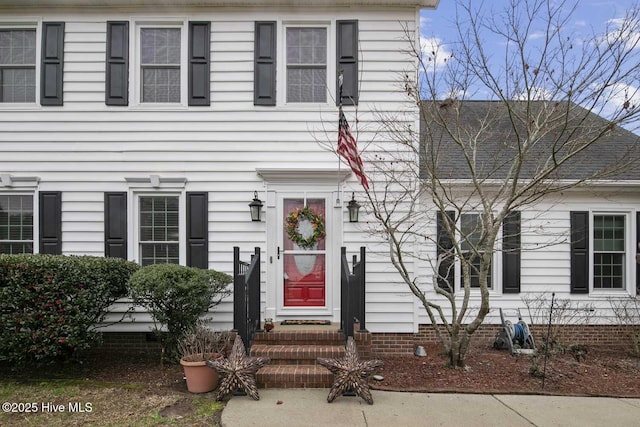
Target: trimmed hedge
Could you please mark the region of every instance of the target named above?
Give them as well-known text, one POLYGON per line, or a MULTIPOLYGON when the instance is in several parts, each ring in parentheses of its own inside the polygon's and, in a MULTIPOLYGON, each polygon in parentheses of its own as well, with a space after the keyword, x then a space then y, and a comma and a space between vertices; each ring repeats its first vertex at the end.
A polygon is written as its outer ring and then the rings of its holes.
POLYGON ((42 365, 73 358, 81 351, 87 349, 100 342, 100 334, 94 330, 104 320, 108 308, 119 298, 127 295, 129 277, 140 267, 135 263, 119 259, 82 256, 37 255, 0 255, 0 343, 0 360, 16 365, 34 363, 42 365))
POLYGON ((163 349, 163 359, 170 361, 178 361, 178 341, 184 333, 195 326, 198 319, 206 314, 208 310, 218 304, 222 298, 230 294, 226 286, 232 282, 232 277, 224 273, 211 270, 206 270, 172 264, 158 264, 143 267, 132 275, 130 282, 130 291, 134 304, 143 306, 152 316, 156 324, 154 331, 160 338, 163 349))

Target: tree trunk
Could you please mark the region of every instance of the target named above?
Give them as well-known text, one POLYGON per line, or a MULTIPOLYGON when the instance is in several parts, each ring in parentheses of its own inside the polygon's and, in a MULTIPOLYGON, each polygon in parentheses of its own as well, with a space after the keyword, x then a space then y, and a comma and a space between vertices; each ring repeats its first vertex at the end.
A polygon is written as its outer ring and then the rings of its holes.
POLYGON ((463 332, 452 335, 448 352, 450 358, 449 362, 451 367, 465 367, 465 358, 469 347, 470 337, 464 330, 463 332))

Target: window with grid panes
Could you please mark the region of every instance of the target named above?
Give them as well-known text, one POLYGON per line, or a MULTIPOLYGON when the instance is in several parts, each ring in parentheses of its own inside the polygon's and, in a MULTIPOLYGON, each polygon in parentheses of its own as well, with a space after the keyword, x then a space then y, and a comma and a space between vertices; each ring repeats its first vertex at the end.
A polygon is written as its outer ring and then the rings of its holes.
POLYGON ((35 102, 36 68, 36 29, 0 29, 0 103, 30 103, 35 102))
POLYGON ((142 266, 167 263, 179 264, 179 196, 140 196, 139 201, 139 228, 140 262, 142 266))
POLYGON ((181 99, 181 69, 180 65, 181 57, 181 28, 140 28, 141 86, 141 99, 143 103, 179 103, 181 99))
POLYGON ((593 285, 594 289, 623 289, 625 285, 625 215, 593 215, 593 285))
POLYGON ((33 197, 29 195, 0 195, 0 253, 9 254, 33 253, 33 197))
POLYGON ((286 93, 287 102, 323 103, 327 101, 327 28, 295 27, 287 27, 286 32, 286 62, 287 70, 286 93))
MULTIPOLYGON (((464 254, 465 259, 471 260, 471 266, 470 270, 471 282, 470 286, 473 288, 480 288, 479 280, 480 258, 484 252, 475 252, 474 250, 477 246, 480 240, 482 228, 482 215, 478 214, 462 214, 460 217, 461 225, 460 223, 462 238, 461 248, 464 254)), ((492 287, 492 266, 490 266, 487 279, 487 285, 490 290, 492 287)), ((461 281, 463 280, 461 274, 461 281)))

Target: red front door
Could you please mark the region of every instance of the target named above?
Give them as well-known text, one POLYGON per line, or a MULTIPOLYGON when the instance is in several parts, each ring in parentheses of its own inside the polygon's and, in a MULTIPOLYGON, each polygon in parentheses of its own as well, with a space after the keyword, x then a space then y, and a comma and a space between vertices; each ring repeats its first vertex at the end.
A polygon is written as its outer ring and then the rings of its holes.
POLYGON ((283 198, 283 267, 284 307, 312 307, 325 306, 326 282, 326 246, 325 237, 318 237, 311 246, 308 239, 316 232, 316 228, 310 221, 302 217, 298 220, 294 231, 287 223, 292 214, 297 218, 297 213, 306 206, 316 218, 321 218, 323 226, 326 227, 326 198, 283 198), (307 244, 296 244, 296 238, 307 239, 307 244))

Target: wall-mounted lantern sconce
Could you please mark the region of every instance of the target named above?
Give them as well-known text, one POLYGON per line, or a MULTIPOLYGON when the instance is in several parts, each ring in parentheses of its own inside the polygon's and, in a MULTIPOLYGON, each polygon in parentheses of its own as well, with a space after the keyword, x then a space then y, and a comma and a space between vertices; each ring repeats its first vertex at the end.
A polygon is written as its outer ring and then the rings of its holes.
POLYGON ((349 221, 352 222, 358 222, 359 218, 359 210, 361 206, 357 202, 354 197, 354 193, 352 193, 352 198, 348 205, 349 221))
POLYGON ((257 191, 254 191, 254 197, 253 201, 249 203, 250 210, 251 216, 252 221, 261 221, 260 214, 261 216, 261 210, 263 206, 262 202, 258 197, 257 191))

